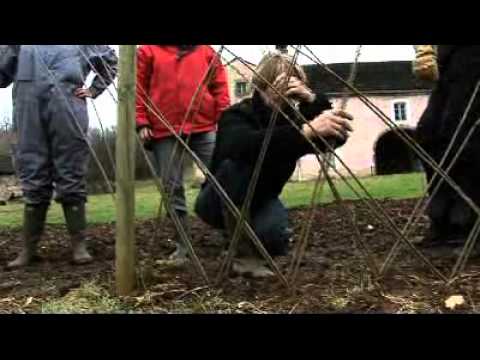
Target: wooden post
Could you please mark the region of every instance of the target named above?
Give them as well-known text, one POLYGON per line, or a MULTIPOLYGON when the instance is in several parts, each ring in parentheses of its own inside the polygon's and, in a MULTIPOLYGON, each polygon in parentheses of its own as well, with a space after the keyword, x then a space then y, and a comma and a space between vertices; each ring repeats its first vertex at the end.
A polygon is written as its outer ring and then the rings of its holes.
POLYGON ((122 296, 130 294, 136 288, 135 254, 135 177, 135 105, 136 83, 136 45, 120 45, 120 52, 119 57, 120 61, 118 89, 118 118, 116 148, 116 266, 116 285, 118 295, 122 296))

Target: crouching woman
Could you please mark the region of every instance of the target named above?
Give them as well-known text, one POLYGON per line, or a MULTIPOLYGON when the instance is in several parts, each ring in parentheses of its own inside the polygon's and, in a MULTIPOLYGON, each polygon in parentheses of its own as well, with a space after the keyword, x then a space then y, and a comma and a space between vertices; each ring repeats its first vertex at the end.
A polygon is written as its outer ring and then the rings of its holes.
MULTIPOLYGON (((288 227, 288 213, 279 198, 285 185, 291 177, 300 158, 315 151, 307 138, 316 144, 321 151, 326 150, 320 136, 336 146, 344 144, 352 130, 351 123, 352 117, 344 112, 332 110, 331 104, 323 94, 315 94, 307 85, 306 75, 300 66, 293 65, 290 56, 283 54, 269 54, 262 60, 252 81, 255 90, 253 96, 231 107, 224 112, 219 122, 217 140, 211 166, 211 171, 236 206, 241 208, 245 199, 248 187, 267 132, 268 125, 274 111, 280 109, 273 131, 250 206, 248 210, 248 221, 263 245, 272 257, 287 255, 290 235, 288 227), (292 108, 296 107, 309 123, 309 127, 292 108), (289 101, 286 101, 273 90, 272 86, 280 92, 289 101), (302 130, 295 128, 287 117, 295 122, 302 130)), ((200 218, 214 228, 223 230, 230 241, 237 222, 210 182, 206 180, 195 205, 195 211, 200 218)), ((232 269, 236 274, 257 277, 271 276, 272 272, 267 268, 249 238, 243 235, 239 243, 232 269)))

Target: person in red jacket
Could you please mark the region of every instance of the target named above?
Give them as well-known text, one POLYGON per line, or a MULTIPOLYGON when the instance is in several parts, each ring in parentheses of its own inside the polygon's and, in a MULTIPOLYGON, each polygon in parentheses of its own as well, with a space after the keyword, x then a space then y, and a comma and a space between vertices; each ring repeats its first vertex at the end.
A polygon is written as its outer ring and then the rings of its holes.
MULTIPOLYGON (((166 188, 172 195, 171 202, 186 231, 188 231, 187 210, 183 180, 184 166, 181 162, 183 149, 171 132, 159 119, 159 114, 168 122, 177 134, 188 140, 189 145, 199 158, 209 167, 215 144, 218 119, 224 110, 230 106, 230 101, 226 71, 214 49, 207 45, 144 45, 139 47, 137 57, 137 94, 136 113, 137 129, 142 140, 153 152, 158 172, 166 188)), ((177 234, 175 252, 170 256, 170 260, 185 260, 187 253, 177 234)))

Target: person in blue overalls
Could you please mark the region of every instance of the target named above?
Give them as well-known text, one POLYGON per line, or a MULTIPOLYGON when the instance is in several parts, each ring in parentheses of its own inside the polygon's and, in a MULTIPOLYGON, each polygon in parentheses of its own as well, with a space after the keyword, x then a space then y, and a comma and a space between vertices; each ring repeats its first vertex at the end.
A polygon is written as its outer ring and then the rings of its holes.
POLYGON ((106 45, 0 45, 0 87, 4 88, 13 83, 14 115, 18 143, 15 152, 15 165, 21 184, 25 201, 23 231, 23 247, 18 257, 6 266, 11 269, 29 265, 35 259, 37 245, 43 232, 47 213, 55 189, 56 201, 62 204, 67 227, 72 240, 73 262, 77 264, 84 264, 93 261, 86 247, 85 238, 86 221, 85 204, 87 200, 86 179, 89 151, 85 136, 88 131, 89 123, 86 98, 96 98, 108 87, 116 76, 118 59, 113 49, 106 45), (97 74, 89 88, 85 88, 85 80, 92 70, 97 74))

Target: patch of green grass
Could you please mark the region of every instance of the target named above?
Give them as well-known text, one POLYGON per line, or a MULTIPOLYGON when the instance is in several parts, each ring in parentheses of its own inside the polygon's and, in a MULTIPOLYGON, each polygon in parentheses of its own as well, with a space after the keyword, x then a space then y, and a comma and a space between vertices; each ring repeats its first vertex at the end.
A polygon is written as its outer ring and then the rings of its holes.
MULTIPOLYGON (((398 199, 417 198, 424 195, 425 180, 423 173, 366 177, 359 180, 371 196, 377 199, 398 199)), ((311 182, 289 183, 285 188, 281 197, 288 208, 292 208, 304 206, 310 204, 315 182, 311 182)), ((354 200, 359 198, 355 194, 341 179, 334 181, 337 188, 342 198, 347 199, 354 200)), ((329 188, 327 183, 325 183, 322 194, 317 194, 317 199, 316 203, 328 203, 333 201, 333 196, 329 188)), ((355 183, 353 179, 347 179, 348 181, 357 192, 364 197, 364 191, 355 183)))
MULTIPOLYGON (((422 196, 424 191, 424 175, 419 173, 401 175, 381 176, 362 178, 361 182, 373 197, 379 199, 389 198, 394 199, 416 198, 422 196)), ((136 183, 136 219, 148 219, 156 216, 160 202, 160 197, 154 184, 150 181, 136 183)), ((88 218, 89 223, 109 223, 115 221, 115 205, 111 195, 106 194, 89 196, 89 203, 87 204, 88 218)), ((281 197, 287 207, 292 208, 309 205, 315 182, 293 182, 287 184, 281 197)), ((0 208, 0 226, 19 227, 22 222, 23 204, 11 204, 0 208)), ((48 224, 58 224, 64 222, 61 206, 54 203, 48 214, 48 224)), ((342 197, 346 199, 357 199, 356 195, 340 180, 336 180, 335 182, 342 197)), ((188 187, 186 195, 190 211, 192 211, 193 205, 199 189, 188 187)), ((321 204, 333 201, 333 197, 327 185, 325 185, 323 193, 317 198, 321 204)), ((351 178, 349 181, 359 193, 364 194, 351 178)))

